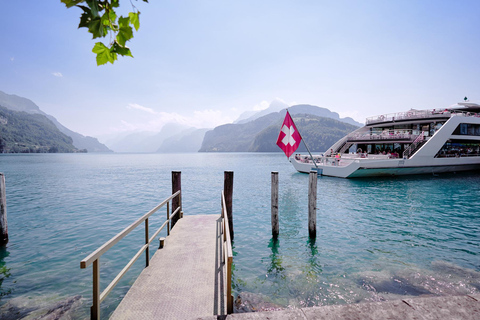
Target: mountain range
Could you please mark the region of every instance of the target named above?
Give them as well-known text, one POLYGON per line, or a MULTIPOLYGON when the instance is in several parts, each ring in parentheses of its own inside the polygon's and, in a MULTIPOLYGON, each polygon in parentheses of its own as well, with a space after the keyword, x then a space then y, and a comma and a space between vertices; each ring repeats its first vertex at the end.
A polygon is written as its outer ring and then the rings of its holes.
MULTIPOLYGON (((103 145, 96 138, 85 136, 70 130, 58 122, 54 117, 43 112, 35 103, 28 99, 0 91, 0 146, 3 152, 112 152, 143 152, 174 153, 197 152, 279 152, 276 142, 287 107, 304 139, 312 151, 324 151, 340 138, 362 125, 351 118, 340 118, 339 114, 328 109, 306 104, 295 105, 290 107, 281 100, 275 100, 264 110, 244 113, 234 123, 222 125, 212 129, 204 128, 200 129, 172 123, 167 124, 158 132, 142 132, 126 133, 108 138, 103 145)), ((299 152, 306 148, 302 145, 299 152)))
MULTIPOLYGON (((282 123, 286 113, 285 109, 278 112, 272 112, 258 118, 254 117, 249 121, 242 121, 238 123, 221 125, 206 133, 201 147, 199 152, 274 152, 280 150, 276 143, 282 123)), ((309 105, 297 105, 289 108, 289 112, 293 119, 305 142, 307 142, 311 151, 318 151, 323 152, 342 137, 358 128, 360 124, 356 125, 344 122, 324 115, 331 115, 331 112, 327 109, 309 105)), ((307 151, 303 143, 299 149, 299 152, 307 151)))
MULTIPOLYGON (((166 124, 159 133, 145 132, 137 132, 118 136, 104 140, 106 145, 116 152, 158 152, 162 153, 209 152, 247 152, 251 151, 268 152, 280 150, 275 144, 276 136, 267 141, 262 140, 263 135, 269 130, 276 131, 277 137, 281 124, 277 123, 285 114, 285 109, 288 108, 291 114, 306 114, 332 120, 332 121, 323 120, 318 123, 320 127, 315 129, 309 127, 305 130, 312 130, 312 137, 317 136, 313 131, 324 133, 320 140, 329 147, 342 136, 362 125, 351 118, 340 118, 339 114, 325 108, 304 104, 296 105, 292 107, 280 100, 276 99, 270 103, 269 107, 260 111, 248 111, 243 113, 234 123, 222 125, 212 129, 199 129, 173 124, 166 124), (350 127, 337 131, 335 130, 344 123, 350 124, 350 127), (272 128, 267 128, 272 125, 272 128)), ((306 137, 311 133, 305 132, 306 137)))
MULTIPOLYGON (((7 94, 4 92, 0 91, 0 106, 12 111, 17 112, 10 115, 25 113, 32 115, 38 115, 38 116, 31 118, 40 119, 44 116, 48 121, 41 120, 39 121, 51 129, 52 129, 47 122, 50 121, 58 131, 71 138, 74 149, 81 150, 86 150, 89 152, 111 152, 111 150, 95 138, 87 136, 84 136, 67 128, 58 122, 53 116, 49 115, 42 111, 40 109, 34 102, 26 98, 20 97, 16 95, 7 94)), ((62 152, 74 152, 73 151, 59 151, 62 152)))
POLYGON ((126 133, 105 139, 105 143, 110 148, 116 152, 142 152, 151 153, 155 152, 162 153, 176 153, 197 152, 201 145, 205 132, 210 129, 200 129, 172 123, 167 123, 158 133, 150 132, 142 132, 126 133))
POLYGON ((79 152, 86 152, 86 149, 80 150, 74 147, 72 138, 59 131, 53 123, 46 116, 39 114, 31 114, 24 112, 10 110, 4 107, 0 106, 0 153, 55 153, 60 152, 64 153, 79 152))

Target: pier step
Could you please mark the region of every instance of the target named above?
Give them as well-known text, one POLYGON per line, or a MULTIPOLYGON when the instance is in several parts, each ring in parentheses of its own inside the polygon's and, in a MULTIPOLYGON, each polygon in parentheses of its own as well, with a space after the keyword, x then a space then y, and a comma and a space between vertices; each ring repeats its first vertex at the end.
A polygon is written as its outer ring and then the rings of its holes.
POLYGON ((225 295, 225 268, 221 261, 221 215, 187 215, 178 221, 165 241, 165 246, 157 251, 150 261, 150 266, 144 269, 110 318, 114 320, 125 319, 187 319, 208 316, 226 314, 225 295))

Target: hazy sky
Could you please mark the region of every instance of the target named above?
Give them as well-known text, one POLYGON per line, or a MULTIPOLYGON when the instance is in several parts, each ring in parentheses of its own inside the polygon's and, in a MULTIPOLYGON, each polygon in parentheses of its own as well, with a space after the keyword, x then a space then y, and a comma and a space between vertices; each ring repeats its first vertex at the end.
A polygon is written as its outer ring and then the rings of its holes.
MULTIPOLYGON (((472 101, 480 101, 480 0, 400 0, 312 1, 254 0, 223 1, 151 0, 149 4, 132 0, 141 12, 141 27, 129 45, 135 58, 120 58, 115 64, 97 67, 92 49, 95 42, 85 29, 77 29, 81 10, 77 8, 66 9, 60 0, 0 0, 2 11, 0 22, 0 90, 31 99, 44 111, 54 116, 67 127, 82 134, 95 136, 130 130, 159 130, 164 123, 173 121, 198 127, 211 127, 235 120, 242 112, 266 106, 276 98, 289 104, 302 103, 317 105, 362 122, 369 116, 418 108, 441 108, 454 104, 467 96, 472 101)), ((131 8, 130 1, 122 0, 121 5, 125 11, 131 8)))

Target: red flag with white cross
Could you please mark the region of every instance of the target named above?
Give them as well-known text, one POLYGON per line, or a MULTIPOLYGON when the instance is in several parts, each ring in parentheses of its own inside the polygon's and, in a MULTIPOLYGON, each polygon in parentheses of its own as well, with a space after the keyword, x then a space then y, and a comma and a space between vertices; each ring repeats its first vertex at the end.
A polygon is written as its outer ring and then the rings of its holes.
POLYGON ((288 111, 288 109, 280 132, 277 141, 277 145, 283 150, 287 157, 290 157, 296 150, 299 146, 302 139, 288 111))

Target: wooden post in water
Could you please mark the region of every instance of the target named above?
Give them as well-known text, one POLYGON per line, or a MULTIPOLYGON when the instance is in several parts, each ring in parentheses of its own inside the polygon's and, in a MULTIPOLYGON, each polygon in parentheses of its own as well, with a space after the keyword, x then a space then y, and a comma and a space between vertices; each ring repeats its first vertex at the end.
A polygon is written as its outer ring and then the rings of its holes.
POLYGON ((271 213, 272 235, 275 240, 278 237, 279 233, 279 228, 278 205, 278 199, 279 187, 278 172, 272 172, 271 175, 271 213))
POLYGON ((309 217, 308 222, 309 234, 310 238, 316 238, 316 214, 317 192, 317 171, 310 171, 309 176, 309 191, 308 195, 309 201, 309 217))
POLYGON ((226 208, 228 219, 229 221, 230 237, 233 242, 234 237, 233 220, 232 213, 232 209, 233 187, 233 180, 234 172, 232 171, 225 171, 224 174, 224 192, 226 208))
POLYGON ((3 173, 0 173, 0 246, 5 246, 8 242, 8 236, 7 219, 6 196, 6 192, 5 177, 3 173))
MULTIPOLYGON (((181 172, 179 171, 172 171, 172 194, 173 194, 178 191, 181 190, 181 172)), ((172 199, 172 212, 176 212, 175 211, 178 207, 182 207, 181 196, 182 198, 181 192, 180 195, 172 199)), ((175 224, 178 220, 180 217, 180 213, 177 213, 172 219, 172 224, 171 228, 173 228, 175 224)))

